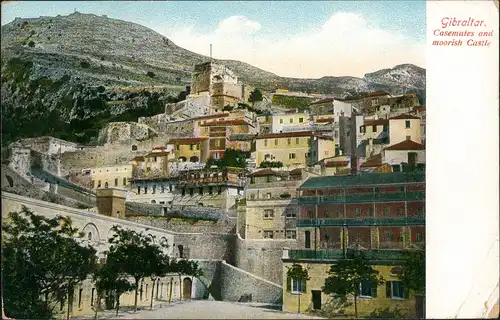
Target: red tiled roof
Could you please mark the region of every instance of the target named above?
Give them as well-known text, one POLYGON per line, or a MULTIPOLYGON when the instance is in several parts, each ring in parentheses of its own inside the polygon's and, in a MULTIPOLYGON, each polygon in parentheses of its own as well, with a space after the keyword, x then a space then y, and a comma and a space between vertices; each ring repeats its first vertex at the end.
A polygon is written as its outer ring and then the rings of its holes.
POLYGON ((341 167, 349 165, 349 161, 328 161, 330 162, 326 162, 324 166, 327 167, 341 167))
POLYGON ((222 126, 241 125, 248 125, 250 124, 241 119, 232 119, 234 120, 230 120, 214 121, 205 123, 200 125, 201 126, 222 126))
POLYGON ((329 98, 325 99, 322 99, 318 101, 312 102, 311 105, 320 104, 331 102, 335 101, 333 100, 335 99, 329 98))
POLYGON ((155 157, 159 156, 157 157, 168 156, 169 154, 169 152, 152 152, 148 154, 144 157, 146 158, 151 157, 155 157))
POLYGON ((389 124, 389 120, 385 119, 379 119, 375 120, 370 119, 366 120, 365 119, 363 126, 376 125, 387 125, 389 124))
POLYGON ((420 118, 412 115, 406 114, 402 114, 391 118, 388 119, 391 120, 395 120, 412 119, 419 119, 420 121, 420 118))
POLYGON ((331 136, 327 136, 318 134, 314 134, 314 136, 321 139, 333 140, 335 139, 331 136))
POLYGON ((425 150, 425 147, 421 144, 410 140, 406 140, 404 141, 403 141, 394 145, 385 148, 385 150, 425 150))
POLYGON ((366 168, 367 167, 378 167, 382 165, 382 156, 381 154, 377 154, 367 159, 360 167, 366 168))
POLYGON ((321 118, 323 119, 318 119, 314 121, 317 123, 323 123, 327 122, 326 123, 330 122, 334 120, 334 118, 321 118))
POLYGON ((426 110, 425 107, 426 106, 417 106, 413 107, 414 112, 415 111, 417 111, 421 112, 426 110))
POLYGON ((309 131, 300 131, 298 132, 293 132, 277 133, 273 133, 261 135, 257 135, 255 139, 261 139, 278 138, 297 137, 313 136, 313 132, 309 131))
POLYGON ((279 175, 279 173, 271 169, 267 168, 265 169, 264 169, 250 173, 251 174, 248 174, 249 177, 262 176, 275 175, 279 175))
POLYGON ((207 140, 207 138, 205 137, 193 137, 189 138, 186 138, 170 139, 168 143, 171 144, 191 144, 201 142, 207 140))
POLYGON ((153 150, 163 150, 166 148, 163 146, 157 146, 159 147, 154 147, 153 150))

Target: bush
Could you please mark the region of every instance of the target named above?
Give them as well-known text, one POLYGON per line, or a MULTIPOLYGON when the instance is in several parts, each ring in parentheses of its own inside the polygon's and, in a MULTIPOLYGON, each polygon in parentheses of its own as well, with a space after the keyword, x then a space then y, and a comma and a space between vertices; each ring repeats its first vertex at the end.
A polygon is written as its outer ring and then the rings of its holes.
POLYGON ((155 77, 155 73, 151 71, 148 71, 147 74, 148 77, 153 78, 155 77))
POLYGON ((84 68, 90 68, 90 63, 87 61, 81 61, 80 64, 81 67, 84 68))
POLYGON ((35 42, 34 41, 30 41, 28 44, 28 46, 33 47, 35 46, 35 42))
POLYGON ((291 197, 291 194, 287 193, 283 193, 285 194, 281 194, 280 197, 280 198, 285 199, 287 199, 291 197))
POLYGON ((260 164, 259 168, 279 168, 283 167, 283 163, 279 161, 276 162, 272 161, 264 161, 260 164))

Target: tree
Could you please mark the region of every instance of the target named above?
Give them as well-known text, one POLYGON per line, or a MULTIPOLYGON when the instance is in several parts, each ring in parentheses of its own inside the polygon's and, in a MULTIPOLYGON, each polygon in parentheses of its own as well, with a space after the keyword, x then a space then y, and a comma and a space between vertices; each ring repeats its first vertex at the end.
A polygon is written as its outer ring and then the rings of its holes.
POLYGON ((224 167, 232 167, 245 168, 247 164, 246 159, 250 158, 250 154, 251 155, 249 151, 245 151, 232 149, 226 149, 223 156, 221 160, 221 165, 224 167))
MULTIPOLYGON (((165 276, 169 272, 171 268, 168 256, 160 252, 153 256, 151 260, 149 260, 149 266, 148 264, 150 276, 152 283, 151 297, 150 306, 151 310, 153 309, 153 305, 154 295, 155 284, 160 278, 165 276)), ((165 242, 161 242, 160 245, 163 248, 167 248, 170 246, 165 242)))
POLYGON ((250 94, 249 98, 249 102, 252 102, 252 106, 253 106, 255 102, 261 101, 263 100, 263 96, 261 92, 258 88, 255 88, 250 94))
POLYGON ((51 318, 55 305, 54 300, 70 296, 75 285, 87 278, 88 274, 95 268, 96 262, 95 248, 82 245, 78 239, 84 236, 77 228, 73 227, 71 219, 67 217, 57 216, 53 218, 48 218, 34 213, 24 205, 20 212, 11 212, 2 226, 3 234, 2 252, 3 294, 6 298, 5 309, 8 315, 15 318, 51 318))
POLYGON ((151 71, 148 71, 147 74, 148 77, 153 78, 155 77, 155 73, 151 71))
POLYGON ((106 305, 110 308, 116 308, 116 315, 118 315, 120 303, 120 296, 124 293, 135 289, 135 285, 131 284, 124 276, 127 276, 119 273, 119 268, 115 260, 113 259, 106 259, 105 263, 99 265, 94 272, 93 277, 95 283, 97 294, 95 306, 95 319, 97 319, 97 314, 102 297, 106 294, 106 305), (114 292, 114 296, 110 294, 114 292))
POLYGON ((294 263, 291 267, 287 267, 287 291, 299 291, 298 298, 298 313, 300 313, 300 306, 301 300, 300 302, 301 293, 306 291, 306 286, 307 282, 310 278, 308 274, 308 270, 302 267, 302 265, 294 263))
POLYGON ((425 250, 411 250, 404 253, 403 256, 404 261, 402 267, 400 278, 405 289, 413 291, 416 298, 416 313, 419 318, 423 317, 425 291, 425 271, 426 267, 425 262, 425 250))
POLYGON ((378 285, 383 283, 383 279, 377 270, 374 270, 362 253, 363 252, 359 252, 353 259, 340 260, 336 264, 331 265, 328 274, 329 276, 325 279, 325 283, 322 289, 323 292, 330 295, 336 295, 337 297, 347 299, 348 296, 353 296, 354 300, 355 317, 358 318, 357 301, 358 296, 361 294, 361 288, 363 283, 366 283, 371 290, 372 294, 376 294, 376 292, 378 285))
POLYGON ((107 259, 112 259, 116 266, 116 270, 120 273, 128 274, 134 278, 135 289, 134 310, 137 311, 137 298, 139 287, 139 282, 144 278, 152 275, 152 266, 156 264, 163 256, 161 246, 154 243, 154 236, 136 232, 132 230, 124 229, 116 225, 112 229, 115 234, 109 239, 110 247, 107 254, 107 259))
POLYGON ((183 101, 187 99, 187 95, 186 91, 182 91, 178 94, 177 98, 179 101, 183 101))

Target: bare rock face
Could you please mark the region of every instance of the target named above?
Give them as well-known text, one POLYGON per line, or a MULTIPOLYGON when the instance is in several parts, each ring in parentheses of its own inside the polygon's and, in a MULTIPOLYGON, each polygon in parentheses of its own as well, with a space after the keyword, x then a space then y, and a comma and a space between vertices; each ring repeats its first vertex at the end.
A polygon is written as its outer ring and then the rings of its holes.
POLYGON ((114 144, 124 142, 134 142, 147 140, 158 135, 157 132, 147 125, 141 123, 131 122, 113 122, 107 124, 104 128, 100 130, 98 139, 99 143, 103 145, 114 144))

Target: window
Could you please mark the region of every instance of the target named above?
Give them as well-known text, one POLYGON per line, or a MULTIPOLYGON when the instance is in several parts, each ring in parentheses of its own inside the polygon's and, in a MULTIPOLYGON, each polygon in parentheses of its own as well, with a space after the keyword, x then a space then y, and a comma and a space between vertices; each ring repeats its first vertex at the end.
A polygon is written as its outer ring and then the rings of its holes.
POLYGON ((220 147, 220 140, 215 140, 215 147, 220 147))
POLYGON ((275 139, 275 145, 278 145, 278 139, 275 139))
POLYGON ((411 136, 407 135, 406 138, 407 141, 410 141, 411 140, 411 136))
POLYGON ((132 145, 132 151, 137 151, 137 146, 136 145, 132 145))
POLYGON ((423 216, 423 207, 418 207, 417 210, 417 216, 423 216))
POLYGON ((288 138, 287 141, 288 145, 292 144, 291 143, 291 138, 288 138))
POLYGON ((288 277, 287 280, 287 291, 288 291, 294 294, 298 294, 307 292, 306 287, 306 280, 299 280, 288 277))
POLYGON ((386 217, 390 214, 390 208, 383 208, 383 216, 386 217))
POLYGON ((293 123, 293 118, 290 118, 289 121, 289 123, 293 123))
POLYGON ((290 153, 289 155, 289 159, 295 159, 296 157, 295 153, 290 153))
POLYGON ((140 194, 140 186, 138 186, 137 189, 137 194, 140 194))
POLYGON ((405 122, 405 126, 406 128, 410 128, 411 126, 410 120, 406 120, 405 122))
POLYGON ((404 208, 399 208, 397 209, 398 215, 399 216, 404 216, 404 208))
POLYGON ((126 186, 127 182, 127 178, 125 176, 122 181, 122 185, 125 186, 126 186))
POLYGON ((360 217, 361 215, 361 208, 357 208, 356 207, 355 212, 356 217, 360 217))
POLYGON ((95 288, 92 288, 91 295, 90 307, 91 306, 95 305, 94 304, 94 300, 95 288))
POLYGON ((190 150, 193 150, 194 149, 194 145, 192 143, 190 146, 190 150))
POLYGON ((213 187, 209 187, 208 191, 210 196, 211 195, 213 194, 213 187))
POLYGON ((115 187, 119 186, 118 185, 118 178, 115 178, 114 183, 115 187))
POLYGON ((295 143, 298 144, 300 143, 300 137, 299 139, 297 136, 296 141, 295 143))
POLYGON ((271 230, 264 230, 263 235, 264 238, 267 239, 273 239, 274 235, 274 232, 271 230))
POLYGON ((79 310, 81 308, 81 304, 82 300, 83 289, 79 289, 78 302, 78 306, 79 310))
POLYGON ((152 188, 152 194, 155 194, 156 192, 156 185, 153 185, 152 188))
POLYGON ((88 239, 89 241, 92 240, 92 234, 90 231, 88 234, 88 239))
POLYGON ((264 212, 264 217, 265 219, 269 219, 274 218, 274 210, 272 209, 265 209, 264 212))
POLYGON ((95 187, 95 180, 92 180, 91 183, 91 188, 94 189, 95 187))
POLYGON ((264 146, 267 146, 268 145, 268 141, 266 138, 264 141, 264 146))
POLYGON ((389 241, 389 242, 393 241, 393 233, 390 231, 386 232, 385 231, 384 238, 385 236, 385 241, 389 241))
POLYGON ((159 192, 164 193, 165 191, 165 187, 162 183, 161 186, 161 191, 159 192))
POLYGON ((405 294, 402 282, 398 281, 390 281, 386 282, 386 295, 388 298, 397 299, 403 299, 405 298, 405 294))
POLYGON ((105 188, 108 188, 109 184, 108 186, 108 182, 105 182, 105 188))
POLYGON ((304 118, 303 120, 303 118, 299 118, 299 123, 303 123, 304 118))
POLYGON ((97 188, 101 188, 101 180, 98 180, 98 183, 97 188))
POLYGON ((360 133, 365 133, 365 126, 360 126, 360 133))
POLYGON ((373 133, 377 132, 377 127, 378 126, 374 125, 372 127, 372 132, 375 132, 373 133))
POLYGON ((286 217, 289 218, 295 218, 296 216, 296 211, 292 209, 287 209, 286 212, 286 217))
POLYGON ((374 283, 368 280, 363 280, 360 284, 360 297, 377 297, 377 285, 374 283))
POLYGON ((416 233, 415 237, 415 241, 418 242, 422 242, 423 240, 423 234, 419 232, 420 233, 416 233))
POLYGON ((199 190, 199 195, 203 195, 203 187, 200 187, 199 190))
POLYGON ((280 124, 283 124, 283 119, 280 119, 280 124))
POLYGON ((307 249, 311 248, 311 234, 309 230, 308 230, 306 231, 305 232, 305 248, 307 249))
POLYGON ((368 210, 368 214, 369 216, 373 216, 374 214, 374 208, 373 207, 369 207, 368 210))
POLYGON ((296 230, 286 230, 285 235, 287 240, 288 239, 296 239, 296 230))

